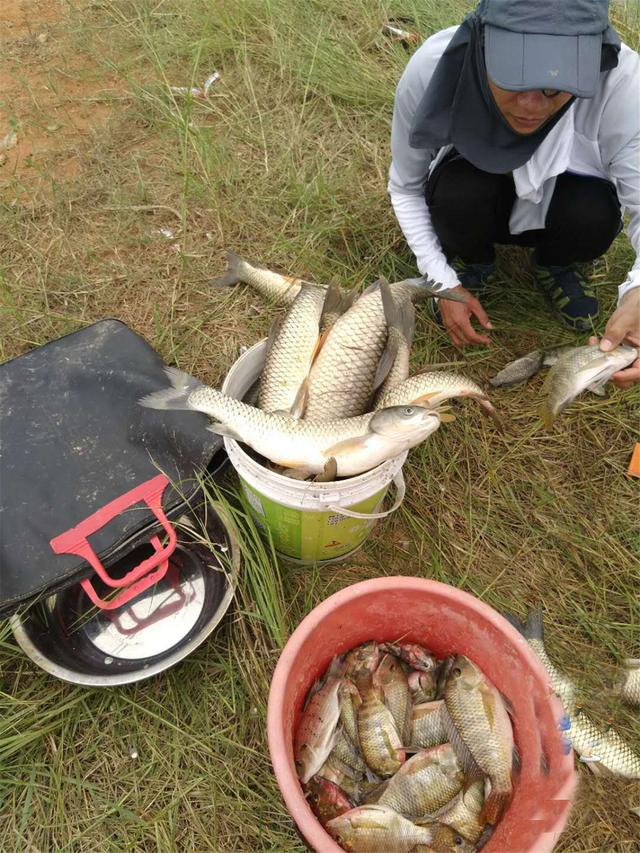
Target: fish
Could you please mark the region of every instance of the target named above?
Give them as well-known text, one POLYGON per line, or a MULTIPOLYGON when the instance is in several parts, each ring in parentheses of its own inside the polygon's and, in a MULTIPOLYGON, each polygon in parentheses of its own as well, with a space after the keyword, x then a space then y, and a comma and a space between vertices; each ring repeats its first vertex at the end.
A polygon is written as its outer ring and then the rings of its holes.
POLYGON ((209 431, 243 442, 270 461, 286 468, 300 468, 315 474, 323 472, 329 458, 335 457, 337 477, 348 477, 367 471, 423 441, 440 426, 441 415, 425 407, 409 406, 393 407, 352 418, 317 422, 295 419, 287 415, 267 413, 227 396, 174 368, 165 368, 171 387, 147 395, 138 401, 144 407, 163 410, 189 410, 203 413, 221 422, 208 426, 209 431))
POLYGON ((390 405, 419 404, 434 408, 449 399, 469 397, 477 401, 482 408, 499 424, 499 420, 494 407, 481 387, 475 382, 457 373, 450 371, 424 371, 413 375, 376 398, 375 403, 375 408, 385 408, 390 405))
POLYGON ((383 289, 382 295, 386 318, 390 319, 388 327, 388 339, 395 356, 391 367, 379 390, 379 394, 383 394, 403 381, 408 378, 410 370, 410 352, 415 330, 415 309, 410 299, 406 294, 394 297, 390 289, 383 289))
POLYGON ((511 362, 496 374, 488 380, 490 385, 495 388, 503 386, 508 386, 520 383, 530 378, 540 371, 544 362, 544 354, 542 350, 537 349, 511 362))
POLYGON ((406 756, 393 716, 385 704, 383 691, 372 684, 361 691, 362 703, 358 710, 358 735, 360 747, 368 767, 381 777, 390 776, 398 771, 405 760, 406 756))
POLYGON ((325 828, 343 848, 354 853, 409 853, 416 850, 417 845, 424 845, 425 850, 435 849, 439 850, 460 849, 454 846, 447 848, 442 846, 445 839, 453 839, 457 833, 443 828, 438 837, 438 831, 433 827, 419 827, 401 815, 389 808, 372 804, 357 807, 328 822, 325 828), (436 849, 430 845, 436 840, 441 845, 436 849))
POLYGON ((569 406, 574 399, 586 389, 596 393, 602 392, 605 384, 613 374, 627 367, 635 361, 638 356, 638 349, 622 344, 607 352, 602 352, 597 344, 570 348, 561 355, 551 369, 545 381, 544 391, 546 398, 540 408, 540 415, 546 429, 550 429, 558 416, 569 406))
MULTIPOLYGON (((309 374, 307 402, 304 417, 310 420, 327 420, 358 415, 368 410, 374 392, 384 381, 395 361, 400 341, 405 341, 408 329, 402 326, 402 311, 395 308, 395 303, 404 303, 411 298, 434 296, 440 291, 429 283, 419 286, 403 281, 390 283, 382 277, 366 289, 348 310, 337 319, 327 336, 309 374)), ((452 298, 448 290, 446 298, 452 298)))
POLYGON ((623 661, 625 672, 624 681, 620 684, 619 691, 622 698, 629 705, 640 706, 640 659, 628 658, 623 661))
POLYGON ((393 655, 385 654, 373 675, 373 684, 383 691, 384 701, 391 712, 395 722, 397 731, 403 745, 409 745, 411 738, 412 716, 412 702, 407 677, 398 660, 393 655))
POLYGON ((357 747, 346 733, 343 728, 338 728, 337 738, 329 757, 330 761, 336 758, 343 764, 348 766, 361 777, 365 775, 367 770, 367 766, 360 753, 359 742, 357 747))
POLYGON ((415 643, 397 643, 385 642, 379 647, 383 650, 398 657, 416 670, 427 672, 434 672, 437 666, 437 662, 434 656, 426 649, 420 645, 415 643))
POLYGON ((308 379, 308 395, 304 418, 310 420, 328 420, 359 415, 369 410, 375 382, 379 384, 383 381, 395 358, 394 342, 401 338, 401 330, 389 340, 388 327, 397 321, 396 314, 386 317, 385 306, 393 305, 392 296, 383 301, 382 291, 389 293, 389 283, 383 278, 366 289, 348 311, 336 320, 315 360, 308 379))
POLYGON ((445 721, 446 708, 443 699, 414 705, 412 711, 412 730, 410 746, 422 749, 431 748, 446 743, 448 739, 448 731, 445 721))
POLYGON ((357 715, 358 709, 362 703, 359 691, 353 682, 345 677, 339 689, 340 720, 345 732, 355 746, 359 748, 359 744, 357 724, 357 715))
POLYGON ((367 687, 371 685, 371 680, 373 673, 378 665, 380 657, 380 649, 375 641, 369 641, 351 649, 345 656, 345 675, 353 680, 354 684, 359 687, 367 687))
POLYGON ((333 749, 337 738, 340 713, 338 693, 342 680, 342 666, 338 660, 334 659, 321 686, 309 696, 303 711, 301 721, 297 729, 294 747, 294 758, 299 777, 303 783, 307 783, 321 769, 333 749))
POLYGON ((575 751, 594 774, 608 773, 629 779, 640 779, 640 757, 614 728, 610 728, 603 733, 584 712, 580 711, 569 715, 570 726, 566 733, 575 751))
POLYGON ((468 841, 474 844, 478 841, 484 831, 484 825, 480 819, 485 797, 484 791, 485 785, 484 780, 476 780, 457 794, 455 798, 433 814, 429 819, 449 826, 458 832, 468 841))
POLYGON ((270 334, 261 377, 258 407, 266 412, 292 412, 300 394, 299 409, 304 407, 304 387, 320 342, 320 322, 327 291, 316 287, 306 286, 301 288, 283 320, 275 326, 270 334))
POLYGON ((328 758, 318 772, 318 776, 327 780, 341 788, 355 804, 362 798, 364 775, 356 771, 334 755, 328 758))
POLYGON ((337 784, 319 776, 314 776, 305 787, 305 794, 313 810, 323 827, 331 820, 345 813, 353 808, 353 804, 344 791, 337 784))
MULTIPOLYGON (((512 789, 512 772, 514 745, 513 732, 508 712, 500 693, 487 679, 477 665, 464 655, 458 655, 455 659, 445 685, 444 698, 448 714, 456 732, 450 731, 451 736, 457 735, 481 772, 490 778, 491 790, 483 808, 483 822, 495 825, 510 797, 512 789)), ((470 770, 465 759, 465 770, 470 770)))
POLYGON ((534 350, 508 364, 500 371, 488 380, 492 387, 507 386, 523 382, 535 375, 543 368, 553 366, 563 354, 574 347, 565 345, 561 345, 553 347, 534 350))
POLYGON ((431 702, 436 698, 437 686, 437 680, 435 672, 427 672, 415 670, 408 675, 408 682, 414 705, 431 702))
POLYGON ((390 780, 378 803, 392 809, 408 817, 418 818, 436 811, 458 794, 464 784, 464 773, 451 744, 447 743, 428 750, 422 750, 407 760, 390 780))
POLYGON ((274 272, 259 264, 249 261, 229 250, 226 254, 227 260, 227 270, 221 277, 213 279, 208 283, 215 288, 226 288, 242 282, 251 285, 264 297, 271 302, 288 306, 292 304, 304 285, 318 286, 311 282, 274 272))
POLYGON ((529 611, 526 622, 522 622, 513 614, 503 611, 502 615, 524 636, 531 648, 535 651, 548 675, 552 690, 560 700, 566 712, 570 712, 575 708, 577 700, 577 690, 573 682, 556 667, 548 656, 544 641, 544 625, 543 612, 540 607, 529 611))

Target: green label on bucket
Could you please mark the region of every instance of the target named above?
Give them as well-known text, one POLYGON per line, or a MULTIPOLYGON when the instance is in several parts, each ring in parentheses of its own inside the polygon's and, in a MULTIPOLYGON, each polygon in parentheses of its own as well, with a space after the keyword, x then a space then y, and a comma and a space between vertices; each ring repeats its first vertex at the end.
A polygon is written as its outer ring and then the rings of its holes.
MULTIPOLYGON (((335 512, 297 509, 285 506, 265 496, 240 478, 243 490, 250 505, 254 519, 259 526, 270 531, 276 551, 299 560, 313 562, 334 559, 356 549, 365 539, 375 523, 375 519, 357 519, 347 517, 335 512)), ((358 503, 351 505, 347 508, 357 512, 369 513, 377 512, 388 489, 384 487, 375 494, 358 503)))

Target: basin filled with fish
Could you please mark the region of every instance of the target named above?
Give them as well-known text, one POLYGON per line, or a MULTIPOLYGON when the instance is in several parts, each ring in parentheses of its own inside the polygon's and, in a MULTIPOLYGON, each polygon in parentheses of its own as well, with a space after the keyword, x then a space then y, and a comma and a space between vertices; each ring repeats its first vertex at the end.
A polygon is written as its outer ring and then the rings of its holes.
POLYGON ((313 610, 291 636, 276 667, 269 696, 268 735, 273 766, 288 809, 308 843, 318 851, 473 850, 479 845, 488 851, 544 853, 553 849, 568 817, 577 778, 560 729, 562 705, 550 692, 545 671, 524 638, 499 614, 473 596, 444 584, 416 578, 394 577, 366 581, 341 590, 313 610))

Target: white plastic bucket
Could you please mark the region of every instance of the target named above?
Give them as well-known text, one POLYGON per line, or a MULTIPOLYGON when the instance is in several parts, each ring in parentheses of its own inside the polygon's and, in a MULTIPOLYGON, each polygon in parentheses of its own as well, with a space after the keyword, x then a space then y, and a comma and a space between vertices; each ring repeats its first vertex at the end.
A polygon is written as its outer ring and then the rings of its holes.
MULTIPOLYGON (((231 463, 238 475, 254 519, 260 528, 270 532, 277 552, 282 556, 301 563, 322 563, 346 558, 363 544, 378 518, 388 515, 401 505, 405 491, 402 466, 407 456, 405 452, 360 475, 329 483, 313 483, 292 479, 269 470, 245 452, 235 440, 225 437, 224 442, 231 463), (384 512, 380 509, 392 481, 396 487, 397 495, 393 506, 384 512)), ((237 399, 242 399, 260 375, 266 352, 266 339, 244 352, 231 368, 222 386, 222 392, 237 399)))

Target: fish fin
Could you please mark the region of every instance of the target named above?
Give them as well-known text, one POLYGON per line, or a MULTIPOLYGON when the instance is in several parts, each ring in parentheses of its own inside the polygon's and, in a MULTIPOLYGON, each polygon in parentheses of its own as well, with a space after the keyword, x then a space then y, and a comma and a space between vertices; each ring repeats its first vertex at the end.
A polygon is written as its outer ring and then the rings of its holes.
POLYGON ((506 431, 504 422, 493 405, 487 397, 476 397, 476 399, 483 411, 485 413, 493 420, 495 425, 499 432, 503 433, 506 431))
POLYGON ((511 790, 507 791, 499 791, 492 788, 484 803, 479 819, 481 823, 495 825, 500 817, 506 806, 511 795, 511 790))
POLYGON ((529 640, 536 639, 544 643, 544 616, 543 609, 540 607, 529 610, 527 617, 524 636, 529 640))
POLYGON ((336 457, 342 454, 348 454, 365 448, 367 443, 371 437, 371 433, 366 434, 341 441, 324 450, 324 454, 327 459, 331 457, 336 457))
POLYGON ((326 462, 323 471, 314 477, 314 482, 319 483, 336 481, 337 475, 337 461, 335 457, 331 455, 326 462))
POLYGON ((525 622, 521 620, 514 614, 508 611, 501 610, 501 615, 514 627, 525 637, 526 626, 525 622))
POLYGON ((309 381, 308 377, 305 377, 298 390, 290 410, 287 414, 296 419, 300 419, 302 418, 308 402, 309 390, 309 381))
POLYGON ((237 441, 244 441, 243 437, 231 427, 222 423, 214 423, 216 424, 211 424, 205 429, 215 434, 228 437, 236 440, 237 441))
POLYGON ((193 391, 202 386, 201 382, 188 374, 174 367, 166 367, 165 372, 171 387, 156 391, 139 398, 138 403, 143 407, 161 410, 195 410, 188 402, 188 398, 193 391))
POLYGON ((465 773, 465 777, 469 780, 474 781, 484 775, 466 744, 457 730, 453 721, 444 707, 442 715, 442 720, 448 739, 465 773))
POLYGON ((226 252, 227 264, 227 270, 222 276, 212 279, 209 283, 210 286, 216 288, 226 288, 234 285, 242 281, 241 266, 245 262, 239 255, 231 251, 226 252))
POLYGON ((369 285, 363 290, 358 298, 360 298, 363 296, 374 292, 380 288, 381 284, 385 283, 388 285, 389 283, 387 279, 383 277, 381 277, 369 285))
POLYGON ((295 480, 305 480, 312 476, 312 472, 308 469, 291 467, 292 468, 285 468, 281 471, 281 475, 295 480))
POLYGON ((556 415, 552 410, 549 401, 545 400, 541 406, 539 412, 542 421, 544 425, 545 429, 550 430, 552 427, 556 417, 556 415))
POLYGON ((490 728, 493 729, 495 718, 495 711, 493 703, 494 696, 483 690, 482 693, 482 706, 490 728))
POLYGON ((468 302, 468 297, 464 294, 457 292, 451 288, 445 288, 443 284, 436 281, 425 276, 419 286, 424 295, 428 297, 435 298, 464 303, 468 302))
POLYGON ((441 422, 445 423, 449 423, 453 422, 457 419, 456 416, 451 413, 438 411, 437 412, 441 422))
POLYGON ((604 387, 606 383, 601 381, 595 382, 587 386, 587 390, 596 395, 602 397, 606 397, 607 393, 604 387))
POLYGON ((339 315, 342 311, 343 298, 341 288, 337 281, 333 280, 328 285, 321 313, 319 324, 323 329, 323 321, 330 315, 339 315))
POLYGON ((392 368, 396 358, 398 350, 398 342, 389 337, 387 343, 379 361, 373 383, 373 392, 377 391, 384 381, 392 368))

